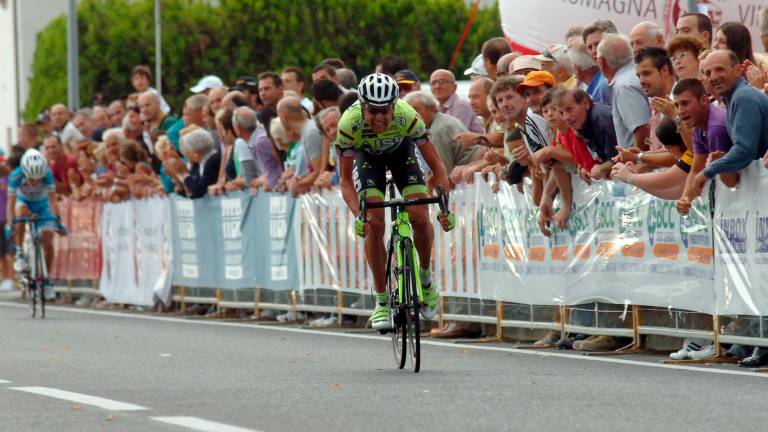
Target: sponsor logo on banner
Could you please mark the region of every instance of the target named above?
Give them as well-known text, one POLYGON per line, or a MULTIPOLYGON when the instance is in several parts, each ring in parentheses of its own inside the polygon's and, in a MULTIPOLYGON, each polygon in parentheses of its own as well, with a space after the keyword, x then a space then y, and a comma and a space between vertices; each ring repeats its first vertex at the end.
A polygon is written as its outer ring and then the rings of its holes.
POLYGON ((647 223, 650 244, 652 247, 652 252, 655 257, 674 261, 678 259, 680 254, 680 246, 677 241, 675 234, 677 227, 676 222, 679 218, 674 201, 666 200, 654 200, 650 201, 648 208, 647 223))

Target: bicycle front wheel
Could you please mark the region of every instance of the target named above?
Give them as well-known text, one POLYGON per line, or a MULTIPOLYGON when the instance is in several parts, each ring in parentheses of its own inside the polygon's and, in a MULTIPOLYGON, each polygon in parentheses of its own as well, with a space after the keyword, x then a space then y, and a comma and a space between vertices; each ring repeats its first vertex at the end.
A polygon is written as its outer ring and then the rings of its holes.
POLYGON ((413 253, 413 245, 410 239, 405 238, 402 242, 403 252, 403 289, 405 296, 404 305, 405 303, 406 326, 405 330, 411 362, 414 372, 418 373, 420 369, 420 331, 419 310, 421 305, 416 284, 416 268, 413 253))
POLYGON ((399 281, 398 277, 400 268, 398 264, 396 252, 394 249, 390 253, 388 265, 387 286, 389 296, 390 308, 390 317, 393 327, 390 335, 392 343, 395 363, 400 370, 405 367, 407 356, 406 354, 407 350, 406 325, 405 310, 402 305, 399 295, 399 281))

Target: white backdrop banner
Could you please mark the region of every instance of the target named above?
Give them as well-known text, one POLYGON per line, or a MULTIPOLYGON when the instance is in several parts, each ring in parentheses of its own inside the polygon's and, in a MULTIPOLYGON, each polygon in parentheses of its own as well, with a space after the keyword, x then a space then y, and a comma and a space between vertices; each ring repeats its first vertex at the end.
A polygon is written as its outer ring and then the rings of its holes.
MULTIPOLYGON (((501 0, 499 4, 503 31, 515 48, 522 51, 541 51, 551 44, 555 43, 564 44, 564 34, 571 26, 586 26, 598 19, 608 19, 614 22, 621 33, 627 33, 640 21, 652 21, 657 23, 670 35, 674 33, 675 25, 678 17, 687 11, 687 0, 501 0)), ((741 22, 751 30, 754 52, 763 52, 760 40, 759 22, 760 12, 766 2, 758 0, 698 0, 699 11, 708 15, 711 19, 715 28, 728 21, 741 22)))
POLYGON ((103 258, 100 285, 100 291, 108 302, 145 306, 153 306, 157 298, 167 304, 170 299, 172 275, 170 229, 170 208, 168 200, 164 198, 152 198, 141 200, 133 200, 116 204, 105 204, 103 208, 102 225, 103 258))
MULTIPOLYGON (((577 179, 574 183, 574 208, 566 230, 553 229, 551 237, 544 237, 537 224, 539 211, 528 196, 504 182, 496 194, 483 180, 452 192, 451 209, 456 214, 457 228, 449 233, 443 233, 436 224, 433 275, 444 296, 490 299, 541 305, 576 304, 596 300, 620 304, 634 304, 685 309, 711 313, 714 309, 714 273, 711 212, 708 200, 697 200, 690 215, 682 218, 676 211, 674 201, 660 200, 621 183, 599 182, 590 187, 577 179)), ((324 288, 363 293, 369 293, 371 281, 364 258, 363 241, 353 234, 354 219, 337 191, 302 196, 296 221, 300 234, 298 238, 300 287, 304 289, 324 288)))
POLYGON ((720 315, 768 315, 768 247, 768 203, 765 198, 768 190, 768 171, 763 166, 761 161, 756 161, 740 172, 740 181, 737 188, 728 188, 718 181, 716 190, 715 227, 715 238, 717 262, 716 271, 716 293, 717 303, 716 312, 720 315))

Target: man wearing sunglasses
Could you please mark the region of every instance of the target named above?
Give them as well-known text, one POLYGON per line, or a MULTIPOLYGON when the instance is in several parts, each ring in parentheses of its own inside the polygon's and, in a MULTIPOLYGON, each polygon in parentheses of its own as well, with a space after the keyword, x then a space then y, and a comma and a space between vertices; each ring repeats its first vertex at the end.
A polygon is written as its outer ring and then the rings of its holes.
MULTIPOLYGON (((336 144, 339 157, 340 183, 343 198, 353 215, 359 213, 359 195, 365 191, 366 202, 381 202, 385 199, 386 171, 389 170, 402 196, 409 199, 427 198, 428 190, 416 153, 416 147, 433 173, 429 183, 434 187, 440 186, 449 191, 450 186, 446 171, 434 146, 431 142, 425 124, 412 107, 399 98, 398 84, 393 78, 381 73, 375 73, 365 77, 358 86, 359 100, 346 110, 339 122, 336 144)), ((386 251, 384 243, 384 209, 374 209, 367 212, 368 218, 365 222, 356 221, 356 233, 365 238, 366 257, 374 280, 376 307, 370 319, 375 330, 385 331, 392 328, 386 290, 386 251)), ((427 206, 408 207, 409 216, 414 232, 414 240, 421 266, 420 273, 426 307, 419 309, 425 320, 433 318, 437 310, 439 293, 432 281, 430 266, 434 233, 427 206)), ((454 216, 444 217, 441 213, 438 217, 443 229, 447 231, 453 228, 454 216)))

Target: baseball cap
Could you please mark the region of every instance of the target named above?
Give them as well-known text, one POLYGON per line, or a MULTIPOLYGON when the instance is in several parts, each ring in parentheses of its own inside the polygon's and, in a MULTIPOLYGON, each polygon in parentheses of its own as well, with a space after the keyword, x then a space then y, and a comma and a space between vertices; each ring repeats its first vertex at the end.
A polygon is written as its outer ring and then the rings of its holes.
POLYGON ((515 59, 512 63, 512 74, 514 74, 521 70, 528 69, 533 69, 540 72, 543 68, 540 60, 531 55, 522 55, 515 59))
POLYGON ((239 76, 235 82, 234 86, 232 86, 231 90, 248 90, 252 92, 258 91, 258 80, 251 76, 239 76))
POLYGON ((405 69, 395 73, 394 78, 397 84, 411 84, 420 83, 420 81, 416 74, 412 70, 405 69))
POLYGON ((194 86, 190 88, 191 92, 195 93, 199 93, 203 92, 208 89, 223 87, 224 86, 222 80, 218 77, 214 75, 207 75, 200 79, 200 81, 194 86))
POLYGON ((560 63, 561 64, 568 61, 567 52, 567 47, 563 45, 557 44, 552 44, 540 54, 533 57, 540 61, 560 63))
POLYGON ((483 63, 483 58, 482 54, 478 54, 472 62, 470 67, 464 71, 464 75, 467 76, 474 75, 478 75, 487 77, 488 75, 483 63))
POLYGON ((551 86, 555 86, 556 82, 553 76, 549 72, 543 71, 532 71, 527 74, 525 80, 520 84, 516 87, 516 91, 520 94, 525 87, 537 87, 542 85, 547 84, 551 86))

